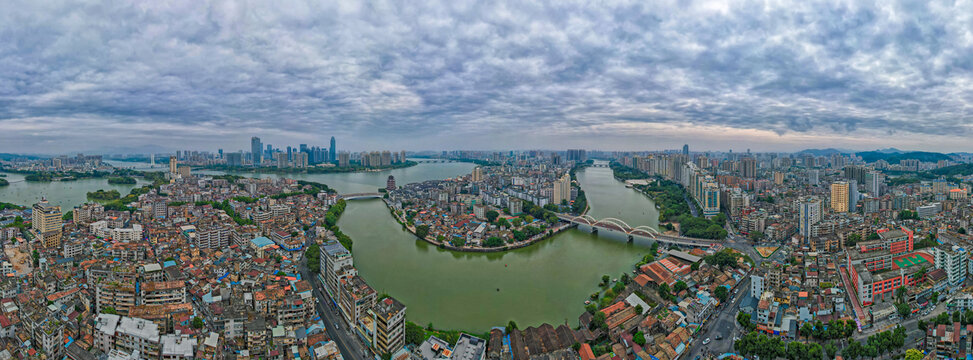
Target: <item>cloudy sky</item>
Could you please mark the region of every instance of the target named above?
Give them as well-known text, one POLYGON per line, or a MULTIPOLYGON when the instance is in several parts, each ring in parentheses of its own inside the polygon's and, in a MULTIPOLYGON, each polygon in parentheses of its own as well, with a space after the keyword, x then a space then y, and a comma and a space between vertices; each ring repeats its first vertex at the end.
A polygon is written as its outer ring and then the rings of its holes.
POLYGON ((505 149, 582 147, 613 150, 675 148, 686 142, 695 149, 795 150, 812 147, 867 149, 891 147, 940 151, 973 151, 973 1, 934 1, 641 1, 399 1, 74 1, 14 0, 0 2, 0 151, 48 153, 127 147, 149 147, 234 150, 247 148, 254 134, 273 144, 325 144, 333 134, 344 149, 505 149))

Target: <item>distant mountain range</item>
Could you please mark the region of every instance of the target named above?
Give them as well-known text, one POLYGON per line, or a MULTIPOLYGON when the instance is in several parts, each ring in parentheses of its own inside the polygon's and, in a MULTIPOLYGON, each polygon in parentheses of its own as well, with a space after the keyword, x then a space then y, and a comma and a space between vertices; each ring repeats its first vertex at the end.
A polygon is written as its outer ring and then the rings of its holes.
POLYGON ((880 160, 884 160, 892 164, 897 163, 901 160, 911 159, 918 160, 922 162, 936 162, 940 160, 951 160, 952 158, 946 154, 934 152, 923 152, 919 151, 903 152, 891 152, 886 150, 882 150, 861 152, 857 152, 856 155, 861 157, 866 163, 870 163, 880 160))
POLYGON ((955 153, 947 154, 935 152, 911 151, 906 151, 895 148, 880 149, 872 151, 858 151, 842 149, 827 148, 825 149, 808 149, 797 152, 797 154, 810 154, 816 156, 829 156, 836 153, 849 155, 853 154, 861 157, 866 162, 870 163, 880 160, 884 160, 890 163, 897 163, 901 160, 906 159, 915 159, 924 162, 936 162, 940 160, 951 160, 955 157, 965 156, 964 153, 955 153))

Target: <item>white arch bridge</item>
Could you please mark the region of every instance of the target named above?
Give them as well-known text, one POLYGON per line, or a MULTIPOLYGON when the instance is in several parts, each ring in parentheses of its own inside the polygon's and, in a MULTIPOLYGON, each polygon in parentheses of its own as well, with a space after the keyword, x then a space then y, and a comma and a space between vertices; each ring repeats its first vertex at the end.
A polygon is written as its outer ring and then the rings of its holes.
POLYGON ((645 239, 650 239, 659 242, 682 246, 707 247, 721 242, 717 240, 693 238, 678 236, 665 235, 654 228, 645 225, 633 227, 619 219, 610 217, 602 219, 597 219, 589 215, 574 216, 563 214, 558 214, 559 219, 576 225, 589 227, 593 233, 597 233, 599 229, 623 233, 627 236, 630 241, 637 237, 645 239))
POLYGON ((382 193, 374 192, 372 193, 357 193, 345 194, 339 195, 339 199, 350 200, 360 199, 379 198, 383 198, 384 194, 382 193))

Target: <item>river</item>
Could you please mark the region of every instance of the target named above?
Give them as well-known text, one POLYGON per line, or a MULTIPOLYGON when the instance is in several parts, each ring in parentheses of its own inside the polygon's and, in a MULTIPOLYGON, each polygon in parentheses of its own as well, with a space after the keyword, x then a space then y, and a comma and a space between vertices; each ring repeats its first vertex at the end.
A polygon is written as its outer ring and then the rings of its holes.
MULTIPOLYGON (((616 278, 628 270, 648 251, 645 244, 625 242, 622 237, 597 236, 578 230, 565 231, 535 245, 504 253, 457 253, 438 249, 405 232, 391 216, 381 200, 352 200, 338 223, 342 230, 354 239, 353 253, 360 275, 380 293, 390 294, 408 306, 407 319, 423 325, 431 323, 438 328, 463 330, 480 333, 513 320, 523 327, 546 323, 576 325, 578 316, 584 311, 584 301, 596 290, 602 274, 616 278)), ((656 227, 658 214, 652 201, 615 181, 609 168, 587 168, 576 173, 591 207, 589 214, 596 218, 615 217, 633 226, 646 225, 656 227)), ((388 176, 393 175, 399 184, 467 175, 475 165, 467 163, 421 163, 413 167, 377 172, 330 174, 292 174, 283 176, 324 183, 342 193, 371 192, 384 185, 388 176)), ((29 205, 44 197, 66 209, 85 201, 85 192, 114 187, 125 194, 131 186, 108 185, 105 178, 71 182, 33 183, 18 182, 0 190, 0 201, 29 205)), ((142 168, 144 163, 118 163, 119 166, 142 168)), ((6 179, 13 181, 23 177, 11 173, 6 179)), ((255 174, 260 177, 279 176, 272 174, 255 174)))
MULTIPOLYGON (((628 270, 647 252, 646 244, 630 244, 619 238, 601 237, 577 230, 569 230, 532 246, 504 253, 457 253, 439 249, 415 238, 394 221, 381 200, 358 200, 352 202, 339 221, 339 227, 355 241, 353 249, 355 264, 361 276, 380 293, 388 293, 408 305, 407 318, 422 325, 432 323, 437 328, 466 330, 479 333, 513 320, 522 327, 546 323, 576 325, 578 316, 584 311, 584 300, 596 290, 603 274, 616 278, 628 270)), ((588 195, 591 215, 597 218, 616 217, 632 225, 657 225, 658 214, 651 200, 627 188, 612 177, 611 170, 606 168, 590 168, 578 172, 577 177, 588 195)))

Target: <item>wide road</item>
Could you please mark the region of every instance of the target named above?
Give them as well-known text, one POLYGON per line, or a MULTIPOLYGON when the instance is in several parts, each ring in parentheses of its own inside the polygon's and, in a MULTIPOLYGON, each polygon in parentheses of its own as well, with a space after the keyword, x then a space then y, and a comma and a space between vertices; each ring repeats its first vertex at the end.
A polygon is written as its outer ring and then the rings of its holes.
POLYGON ((686 356, 682 359, 693 360, 696 356, 708 353, 717 355, 729 352, 733 352, 733 337, 737 334, 736 318, 740 302, 749 290, 750 282, 749 276, 745 276, 735 289, 738 289, 738 294, 732 296, 727 303, 721 305, 717 313, 713 314, 703 327, 699 334, 691 344, 686 356), (706 345, 702 343, 707 337, 712 341, 706 345), (722 339, 716 340, 717 335, 721 335, 722 339))
POLYGON ((325 324, 325 328, 328 335, 336 344, 344 359, 351 360, 363 360, 368 359, 364 348, 355 336, 345 327, 342 315, 338 313, 338 309, 333 305, 330 299, 327 295, 316 275, 311 273, 306 266, 306 258, 301 260, 300 271, 303 279, 311 283, 313 293, 316 298, 317 310, 325 324))

